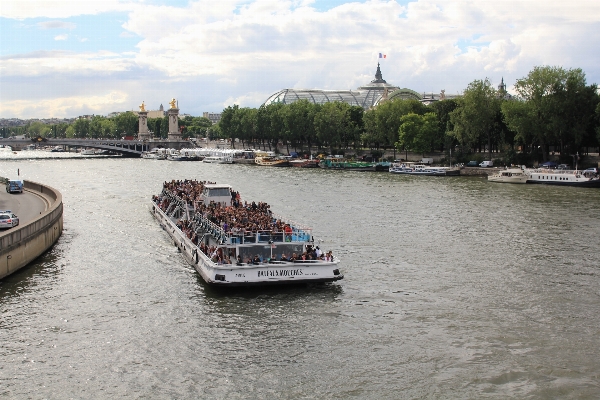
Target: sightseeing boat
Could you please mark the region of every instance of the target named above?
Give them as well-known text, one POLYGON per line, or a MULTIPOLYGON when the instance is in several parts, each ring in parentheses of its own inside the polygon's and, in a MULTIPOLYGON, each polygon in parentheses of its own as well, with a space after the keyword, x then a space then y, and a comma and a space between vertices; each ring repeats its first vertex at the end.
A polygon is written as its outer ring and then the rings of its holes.
POLYGON ((234 193, 229 185, 224 185, 195 182, 200 185, 201 193, 200 200, 191 204, 177 195, 178 190, 171 190, 173 182, 164 184, 162 194, 153 197, 151 212, 163 228, 170 236, 185 258, 198 272, 208 285, 224 287, 275 285, 331 282, 343 279, 338 266, 340 261, 329 252, 325 255, 320 253, 319 246, 315 246, 311 229, 273 214, 265 203, 242 205, 238 199, 232 200, 234 193), (237 229, 242 224, 235 224, 231 227, 220 221, 226 211, 238 210, 247 215, 270 221, 271 229, 252 230, 243 228, 237 229), (282 229, 273 229, 278 226, 282 229))
POLYGON ((174 150, 167 156, 167 160, 172 161, 200 161, 203 159, 194 153, 186 149, 186 150, 183 149, 179 151, 175 150, 174 150))
POLYGON ((143 151, 141 155, 141 158, 148 159, 154 159, 163 160, 167 159, 167 149, 161 148, 153 148, 149 151, 143 151))
POLYGON ((205 163, 229 164, 233 164, 233 157, 230 155, 216 155, 212 156, 208 156, 204 157, 202 161, 205 163))
POLYGON ((522 169, 518 168, 511 168, 509 169, 502 170, 494 174, 488 176, 488 181, 492 182, 507 183, 525 184, 529 178, 529 175, 525 173, 522 169))
POLYGON ((236 152, 234 155, 233 162, 235 164, 239 164, 256 165, 255 160, 255 154, 257 151, 253 149, 247 149, 236 152))
POLYGON ((433 167, 422 164, 416 164, 409 162, 403 163, 394 163, 390 166, 389 171, 390 173, 410 175, 431 176, 456 176, 460 175, 460 168, 444 167, 433 167))
POLYGON ((570 186, 585 187, 600 188, 600 178, 597 174, 589 173, 585 173, 585 171, 575 170, 542 169, 541 169, 530 169, 525 171, 528 175, 527 184, 541 184, 561 186, 570 186))

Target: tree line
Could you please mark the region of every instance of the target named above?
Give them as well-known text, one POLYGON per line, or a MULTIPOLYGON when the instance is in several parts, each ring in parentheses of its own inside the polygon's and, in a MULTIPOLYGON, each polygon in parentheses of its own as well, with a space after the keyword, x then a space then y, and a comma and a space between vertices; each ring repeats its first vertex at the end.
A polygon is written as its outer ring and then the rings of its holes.
POLYGON ((448 153, 454 149, 454 156, 460 158, 474 152, 488 151, 490 160, 493 152, 502 152, 507 163, 525 163, 530 159, 547 160, 552 149, 565 157, 584 152, 586 147, 598 147, 600 140, 600 98, 596 84, 588 85, 582 69, 564 69, 559 67, 537 66, 525 77, 515 82, 516 96, 512 97, 502 89, 495 89, 489 79, 477 80, 470 83, 461 97, 439 101, 426 105, 416 100, 388 100, 369 110, 339 102, 316 104, 301 100, 288 104, 275 103, 257 108, 241 108, 236 105, 225 108, 218 127, 221 137, 240 141, 243 146, 260 145, 271 150, 282 144, 287 151, 316 149, 337 154, 353 149, 389 150, 422 153, 439 151, 448 153))
MULTIPOLYGON (((79 118, 70 124, 66 123, 48 125, 39 121, 34 121, 19 127, 9 127, 1 128, 0 134, 4 137, 24 135, 30 137, 79 138, 108 138, 117 139, 130 136, 137 136, 139 128, 139 116, 133 112, 124 112, 110 118, 94 114, 91 118, 79 118)), ((186 138, 206 135, 207 129, 212 128, 212 123, 205 117, 185 116, 179 119, 179 130, 186 138)), ((168 115, 162 118, 148 118, 147 125, 153 136, 159 138, 167 138, 169 127, 168 115)))
MULTIPOLYGON (((237 140, 244 147, 261 147, 265 149, 283 151, 314 151, 344 154, 352 150, 370 150, 373 155, 389 150, 420 153, 445 152, 459 161, 461 157, 467 158, 470 153, 487 151, 491 160, 493 152, 503 153, 507 163, 524 163, 533 159, 546 161, 553 150, 563 157, 584 153, 587 147, 598 147, 600 140, 600 98, 596 84, 588 85, 582 69, 564 69, 560 67, 542 66, 533 68, 527 76, 517 80, 514 86, 516 96, 512 97, 503 90, 494 88, 488 79, 472 81, 460 97, 438 101, 426 105, 416 100, 387 100, 368 110, 341 102, 317 104, 302 100, 287 104, 275 103, 255 108, 241 108, 235 105, 224 108, 220 123, 213 125, 207 118, 186 116, 179 119, 179 130, 183 137, 202 137, 230 139, 234 147, 237 140)), ((39 121, 18 128, 9 128, 12 134, 25 134, 32 137, 117 138, 137 135, 139 124, 138 116, 132 112, 126 112, 113 117, 94 116, 90 119, 80 118, 69 124, 45 125, 39 121)), ((163 118, 149 118, 147 124, 154 137, 167 138, 169 124, 167 116, 163 118)), ((7 137, 6 127, 1 133, 7 137)))

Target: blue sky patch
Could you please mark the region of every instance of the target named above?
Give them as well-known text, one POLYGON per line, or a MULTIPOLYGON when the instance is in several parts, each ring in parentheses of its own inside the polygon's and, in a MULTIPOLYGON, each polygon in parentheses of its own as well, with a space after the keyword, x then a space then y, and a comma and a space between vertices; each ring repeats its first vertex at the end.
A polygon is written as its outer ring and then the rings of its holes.
POLYGON ((5 56, 13 54, 34 52, 40 50, 56 50, 80 52, 94 52, 103 50, 116 52, 133 51, 140 38, 130 33, 121 35, 126 32, 122 27, 128 16, 124 13, 105 13, 98 15, 90 15, 59 19, 36 18, 19 21, 0 17, 0 35, 3 39, 0 48, 0 56, 5 56))

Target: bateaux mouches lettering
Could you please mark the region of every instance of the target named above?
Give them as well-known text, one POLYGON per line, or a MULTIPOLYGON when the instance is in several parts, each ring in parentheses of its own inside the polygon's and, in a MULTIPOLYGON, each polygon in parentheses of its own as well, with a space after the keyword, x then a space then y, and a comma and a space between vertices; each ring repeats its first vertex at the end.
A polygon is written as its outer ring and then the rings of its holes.
POLYGON ((285 269, 281 269, 277 270, 271 270, 257 271, 258 275, 258 277, 279 277, 296 276, 300 276, 304 275, 303 270, 301 269, 295 269, 291 270, 285 269))

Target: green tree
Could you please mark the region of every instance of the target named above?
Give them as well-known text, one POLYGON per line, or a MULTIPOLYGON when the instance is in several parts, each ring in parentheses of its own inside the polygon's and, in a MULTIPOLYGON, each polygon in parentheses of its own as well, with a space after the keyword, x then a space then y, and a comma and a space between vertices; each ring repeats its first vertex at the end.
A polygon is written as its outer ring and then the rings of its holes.
POLYGON ((363 122, 364 130, 361 136, 361 140, 364 146, 379 148, 379 147, 383 140, 379 135, 380 131, 377 126, 377 121, 375 109, 366 111, 363 115, 363 122))
MULTIPOLYGON (((244 108, 240 110, 240 121, 239 128, 238 137, 242 142, 242 147, 245 140, 247 144, 248 143, 253 140, 256 134, 257 116, 257 109, 251 108, 244 108)), ((232 141, 232 148, 234 148, 234 141, 232 141)))
POLYGON ((450 115, 458 106, 456 99, 446 99, 429 104, 429 108, 435 112, 438 124, 438 129, 434 143, 444 146, 439 150, 450 149, 454 146, 455 142, 454 138, 448 133, 452 131, 452 125, 450 119, 450 115))
POLYGON ((332 154, 335 149, 340 149, 345 140, 345 136, 349 130, 353 129, 352 122, 350 116, 350 107, 347 103, 337 102, 329 102, 322 105, 319 111, 315 116, 314 121, 317 137, 324 146, 329 147, 332 154))
POLYGON ((487 139, 490 160, 492 153, 492 142, 494 134, 496 131, 494 126, 497 114, 500 112, 500 101, 495 90, 487 78, 484 80, 476 80, 470 83, 461 98, 457 99, 458 107, 450 113, 450 122, 454 128, 448 133, 464 146, 471 146, 483 140, 487 139))
POLYGON ((34 138, 39 136, 44 137, 48 136, 49 135, 51 131, 51 127, 39 121, 35 121, 30 124, 29 125, 27 129, 29 136, 30 137, 34 138))
MULTIPOLYGON (((137 135, 139 128, 139 117, 132 112, 124 112, 114 117, 113 121, 116 127, 116 131, 114 137, 118 138, 122 136, 133 136, 137 135)), ((168 117, 166 117, 167 121, 168 124, 168 117)))
POLYGON ((284 116, 285 112, 283 111, 284 105, 280 103, 272 103, 266 106, 262 105, 258 110, 256 116, 256 126, 257 138, 262 144, 265 150, 267 143, 270 151, 275 144, 276 147, 278 141, 282 138, 285 127, 284 116))
POLYGON ((151 133, 152 131, 152 136, 160 138, 161 136, 162 138, 162 122, 166 118, 163 117, 159 118, 148 118, 147 123, 148 128, 151 133))
POLYGON ((502 110, 507 126, 517 133, 517 139, 525 143, 539 146, 542 152, 542 160, 547 161, 549 153, 549 145, 560 145, 563 152, 568 148, 572 154, 585 142, 593 138, 593 111, 598 103, 597 85, 587 86, 585 76, 581 69, 572 69, 566 70, 560 67, 541 66, 536 67, 524 78, 517 80, 515 89, 521 101, 517 102, 507 102, 503 104, 502 110))
POLYGON ((438 121, 435 113, 427 113, 423 115, 419 115, 414 113, 410 113, 401 117, 401 125, 399 129, 399 138, 395 145, 398 150, 405 149, 422 154, 432 150, 432 144, 434 143, 438 129, 438 121))
POLYGON ((357 149, 361 142, 362 133, 364 132, 364 121, 363 123, 364 109, 359 106, 350 106, 347 110, 348 118, 348 126, 342 138, 343 143, 346 148, 352 145, 353 149, 357 149))
POLYGON ((110 137, 112 130, 107 131, 106 133, 105 129, 107 126, 114 127, 114 123, 106 118, 102 116, 93 116, 90 122, 89 137, 93 138, 97 138, 110 137))
POLYGON ((597 143, 600 144, 600 102, 596 107, 596 112, 595 110, 596 118, 596 122, 595 127, 597 138, 597 143))
POLYGON ((239 108, 238 104, 233 106, 229 106, 223 110, 219 124, 220 129, 222 134, 225 138, 229 138, 233 143, 240 130, 240 117, 239 108))
POLYGON ((72 125, 74 129, 74 136, 72 137, 79 138, 84 138, 89 137, 91 121, 89 119, 85 118, 80 118, 75 121, 73 125, 72 125))
POLYGON ((282 110, 285 128, 289 134, 287 138, 296 151, 298 146, 302 147, 306 142, 309 152, 312 142, 313 144, 316 136, 314 118, 317 107, 312 103, 305 99, 301 99, 288 105, 282 110))
POLYGON ((65 138, 74 138, 76 137, 75 133, 75 129, 74 125, 70 125, 66 128, 65 133, 65 138))

